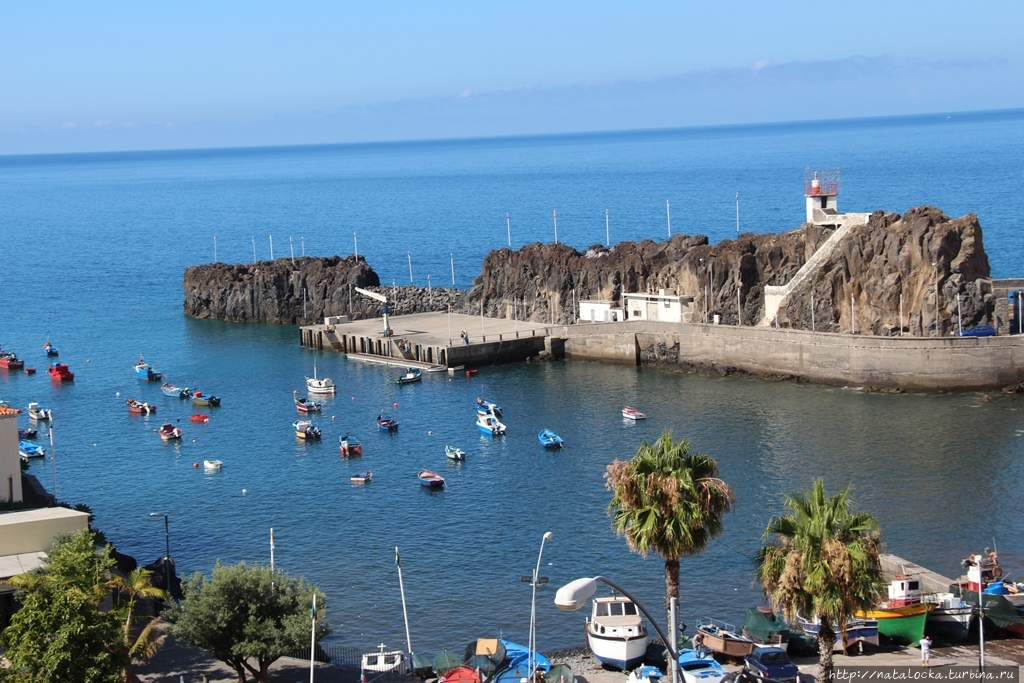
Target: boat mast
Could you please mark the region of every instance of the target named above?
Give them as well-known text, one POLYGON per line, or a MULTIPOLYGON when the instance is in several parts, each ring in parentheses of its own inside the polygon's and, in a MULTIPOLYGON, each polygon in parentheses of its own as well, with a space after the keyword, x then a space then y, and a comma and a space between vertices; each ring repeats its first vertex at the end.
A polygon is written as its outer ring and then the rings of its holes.
POLYGON ((406 636, 406 642, 408 651, 411 657, 413 653, 412 651, 409 628, 404 588, 402 577, 401 565, 398 546, 395 546, 395 562, 397 567, 400 586, 400 591, 401 595, 406 636))

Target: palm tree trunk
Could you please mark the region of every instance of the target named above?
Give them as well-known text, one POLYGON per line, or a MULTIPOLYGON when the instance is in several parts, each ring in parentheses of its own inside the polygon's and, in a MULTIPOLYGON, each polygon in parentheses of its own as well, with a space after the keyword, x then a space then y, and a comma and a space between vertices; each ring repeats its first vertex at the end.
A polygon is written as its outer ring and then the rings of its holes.
POLYGON ((833 683, 833 650, 836 640, 836 636, 830 620, 825 617, 820 617, 820 627, 818 633, 819 659, 819 666, 818 679, 820 683, 833 683))
POLYGON ((671 623, 671 599, 676 598, 678 604, 679 590, 679 558, 665 558, 666 597, 665 604, 667 614, 667 623, 671 623))

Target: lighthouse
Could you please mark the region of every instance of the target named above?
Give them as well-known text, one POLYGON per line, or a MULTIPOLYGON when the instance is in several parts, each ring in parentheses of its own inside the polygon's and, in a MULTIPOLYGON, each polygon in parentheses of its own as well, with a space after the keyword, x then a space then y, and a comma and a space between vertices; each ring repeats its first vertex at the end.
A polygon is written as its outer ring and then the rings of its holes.
POLYGON ((806 223, 827 224, 837 223, 836 218, 838 212, 837 198, 840 188, 840 169, 816 169, 806 168, 805 174, 806 223))

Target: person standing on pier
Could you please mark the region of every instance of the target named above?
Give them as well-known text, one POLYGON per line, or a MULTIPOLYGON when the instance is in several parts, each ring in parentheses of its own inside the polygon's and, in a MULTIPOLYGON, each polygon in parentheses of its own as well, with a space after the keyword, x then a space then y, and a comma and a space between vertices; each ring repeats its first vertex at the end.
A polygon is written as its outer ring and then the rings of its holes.
POLYGON ((932 642, 929 636, 925 635, 920 641, 922 665, 926 667, 930 665, 930 651, 932 642))
POLYGON ((464 329, 461 335, 463 340, 466 345, 469 345, 469 338, 468 331, 464 329))

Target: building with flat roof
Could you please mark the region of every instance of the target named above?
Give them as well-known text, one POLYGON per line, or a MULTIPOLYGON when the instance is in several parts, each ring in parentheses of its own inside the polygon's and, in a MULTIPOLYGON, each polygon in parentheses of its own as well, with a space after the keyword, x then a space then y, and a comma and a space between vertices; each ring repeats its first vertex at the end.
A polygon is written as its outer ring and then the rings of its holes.
POLYGON ((7 407, 0 407, 0 501, 9 504, 23 502, 22 481, 22 475, 18 442, 18 428, 17 417, 22 411, 7 407))

